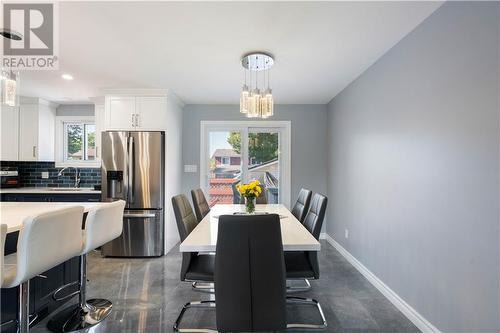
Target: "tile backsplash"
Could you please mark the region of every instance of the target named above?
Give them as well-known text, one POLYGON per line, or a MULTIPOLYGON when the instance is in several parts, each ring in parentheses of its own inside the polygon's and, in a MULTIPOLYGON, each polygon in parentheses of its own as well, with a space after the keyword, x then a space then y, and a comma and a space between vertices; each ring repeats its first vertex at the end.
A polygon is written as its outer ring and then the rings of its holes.
MULTIPOLYGON (((75 182, 75 169, 71 168, 65 170, 62 176, 58 177, 58 172, 63 168, 55 168, 55 162, 29 162, 7 161, 0 161, 0 167, 16 167, 18 168, 21 187, 73 187, 75 182), (45 179, 42 178, 42 172, 49 172, 49 178, 45 179)), ((81 180, 80 183, 80 187, 92 187, 101 183, 101 170, 98 168, 78 168, 81 180)))

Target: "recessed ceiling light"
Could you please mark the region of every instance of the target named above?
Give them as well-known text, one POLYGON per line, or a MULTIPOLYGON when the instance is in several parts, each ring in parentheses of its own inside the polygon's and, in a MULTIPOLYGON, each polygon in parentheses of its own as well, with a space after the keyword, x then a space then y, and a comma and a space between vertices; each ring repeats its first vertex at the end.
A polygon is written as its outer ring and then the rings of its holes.
POLYGON ((68 74, 62 74, 61 77, 66 80, 72 80, 74 79, 72 75, 68 74))

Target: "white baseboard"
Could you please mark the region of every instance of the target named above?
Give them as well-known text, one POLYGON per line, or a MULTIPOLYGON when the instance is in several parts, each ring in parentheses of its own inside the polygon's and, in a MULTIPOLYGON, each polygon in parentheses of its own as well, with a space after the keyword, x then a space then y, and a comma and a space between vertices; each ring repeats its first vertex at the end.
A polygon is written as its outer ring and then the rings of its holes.
POLYGON ((343 257, 352 265, 376 288, 400 311, 418 328, 425 333, 441 333, 440 330, 433 325, 408 304, 383 282, 369 270, 359 261, 329 235, 326 233, 321 233, 320 239, 324 239, 343 255, 343 257))

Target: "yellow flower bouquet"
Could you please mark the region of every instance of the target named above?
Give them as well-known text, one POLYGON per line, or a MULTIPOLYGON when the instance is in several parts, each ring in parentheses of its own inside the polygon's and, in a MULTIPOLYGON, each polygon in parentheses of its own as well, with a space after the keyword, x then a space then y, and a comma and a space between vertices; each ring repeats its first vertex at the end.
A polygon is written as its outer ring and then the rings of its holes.
POLYGON ((237 189, 241 196, 245 198, 246 212, 252 214, 255 210, 255 199, 262 194, 262 188, 259 181, 256 180, 252 182, 247 184, 240 184, 236 186, 237 189))

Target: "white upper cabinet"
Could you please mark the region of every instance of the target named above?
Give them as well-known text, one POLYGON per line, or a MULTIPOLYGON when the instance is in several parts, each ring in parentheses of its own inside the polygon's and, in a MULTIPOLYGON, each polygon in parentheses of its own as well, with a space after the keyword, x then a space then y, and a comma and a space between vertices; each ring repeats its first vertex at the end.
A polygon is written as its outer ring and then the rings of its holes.
POLYGON ((54 106, 40 102, 37 104, 21 104, 19 115, 19 161, 54 161, 55 133, 55 121, 56 111, 54 106))
POLYGON ((167 96, 141 96, 119 95, 107 95, 105 98, 105 127, 101 130, 165 130, 166 126, 167 100, 167 96))
POLYGON ((136 128, 147 130, 164 129, 166 122, 167 108, 166 97, 158 96, 147 96, 143 97, 136 97, 136 128))
POLYGON ((96 155, 96 159, 100 161, 101 159, 101 136, 102 131, 106 129, 105 122, 105 108, 104 104, 95 104, 95 114, 96 136, 95 143, 96 155))
POLYGON ((0 160, 5 161, 17 161, 19 157, 18 153, 19 125, 19 107, 14 107, 1 105, 0 122, 0 160))
POLYGON ((135 97, 127 96, 106 96, 105 101, 105 117, 106 129, 111 130, 126 130, 133 129, 135 126, 135 122, 136 106, 135 97))

